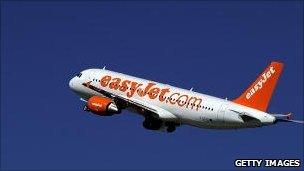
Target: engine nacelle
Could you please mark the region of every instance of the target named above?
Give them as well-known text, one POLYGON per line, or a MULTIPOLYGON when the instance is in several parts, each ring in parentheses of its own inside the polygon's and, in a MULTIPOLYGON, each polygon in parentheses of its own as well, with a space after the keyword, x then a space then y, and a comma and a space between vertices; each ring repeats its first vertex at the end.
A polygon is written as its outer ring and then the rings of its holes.
POLYGON ((94 97, 89 98, 86 105, 85 110, 88 110, 93 113, 99 115, 111 115, 115 113, 119 113, 120 111, 116 105, 113 101, 112 99, 103 97, 96 96, 92 96, 94 97))

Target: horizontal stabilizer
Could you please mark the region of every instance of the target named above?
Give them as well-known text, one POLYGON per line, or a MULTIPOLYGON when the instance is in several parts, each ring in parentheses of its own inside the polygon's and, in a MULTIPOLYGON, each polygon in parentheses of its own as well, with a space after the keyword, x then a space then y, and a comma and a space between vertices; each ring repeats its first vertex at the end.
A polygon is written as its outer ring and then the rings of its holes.
POLYGON ((285 114, 270 114, 273 116, 277 119, 285 119, 290 120, 292 116, 292 113, 289 113, 285 114))
POLYGON ((291 119, 292 117, 292 113, 289 113, 285 114, 270 114, 275 117, 277 122, 290 122, 304 124, 304 121, 297 120, 293 120, 291 119))
POLYGON ((280 119, 277 119, 278 122, 291 122, 295 123, 304 124, 304 121, 296 120, 280 119))

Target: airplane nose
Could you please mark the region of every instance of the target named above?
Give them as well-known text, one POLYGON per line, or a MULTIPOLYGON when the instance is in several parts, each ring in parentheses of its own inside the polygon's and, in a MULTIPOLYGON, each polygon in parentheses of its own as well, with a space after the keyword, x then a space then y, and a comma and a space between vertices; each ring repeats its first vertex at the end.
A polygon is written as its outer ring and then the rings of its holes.
POLYGON ((74 80, 73 82, 74 78, 72 78, 69 82, 69 86, 72 90, 74 87, 74 80))

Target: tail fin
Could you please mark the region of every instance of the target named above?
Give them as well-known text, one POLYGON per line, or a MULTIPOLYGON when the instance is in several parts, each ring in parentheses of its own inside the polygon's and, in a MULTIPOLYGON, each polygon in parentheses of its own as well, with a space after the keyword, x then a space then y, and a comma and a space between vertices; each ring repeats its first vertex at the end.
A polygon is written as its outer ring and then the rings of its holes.
POLYGON ((271 63, 258 77, 249 87, 243 94, 233 101, 233 102, 246 106, 260 110, 265 112, 266 111, 274 89, 275 89, 277 81, 278 80, 280 75, 283 68, 283 63, 277 62, 271 62, 271 63))

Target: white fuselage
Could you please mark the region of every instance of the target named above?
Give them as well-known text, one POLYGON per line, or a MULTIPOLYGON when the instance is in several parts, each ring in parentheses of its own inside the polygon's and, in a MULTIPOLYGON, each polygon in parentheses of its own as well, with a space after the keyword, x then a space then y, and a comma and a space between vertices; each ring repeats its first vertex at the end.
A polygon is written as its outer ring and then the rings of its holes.
POLYGON ((178 122, 204 128, 213 128, 224 129, 239 128, 256 127, 271 124, 275 122, 275 117, 267 113, 258 110, 234 103, 230 101, 207 95, 175 87, 167 84, 163 84, 156 82, 135 77, 103 69, 90 69, 80 72, 83 74, 79 77, 75 77, 70 80, 70 87, 83 98, 87 99, 93 96, 103 96, 100 93, 86 87, 81 84, 91 81, 90 84, 98 88, 116 95, 119 95, 132 101, 140 101, 167 111, 171 113, 176 117, 174 121, 178 122), (261 122, 252 121, 246 122, 240 117, 239 113, 246 113, 260 121, 261 122), (127 89, 124 88, 123 81, 127 87, 127 89), (149 89, 150 94, 144 92, 149 89), (116 84, 112 82, 117 82, 117 86, 116 84), (109 76, 106 79, 105 76, 109 76))

